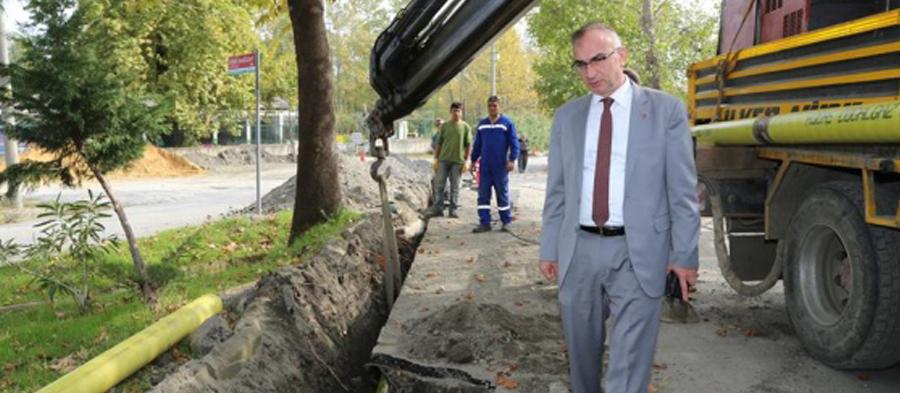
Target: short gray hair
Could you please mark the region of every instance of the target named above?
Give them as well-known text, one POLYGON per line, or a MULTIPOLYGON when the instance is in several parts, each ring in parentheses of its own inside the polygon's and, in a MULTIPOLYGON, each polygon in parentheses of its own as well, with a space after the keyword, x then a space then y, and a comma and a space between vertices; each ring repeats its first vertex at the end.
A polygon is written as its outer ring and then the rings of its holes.
POLYGON ((575 42, 582 38, 587 32, 594 30, 601 30, 611 35, 615 47, 621 47, 622 45, 621 39, 616 31, 599 21, 591 21, 577 29, 571 36, 571 43, 574 47, 575 42))

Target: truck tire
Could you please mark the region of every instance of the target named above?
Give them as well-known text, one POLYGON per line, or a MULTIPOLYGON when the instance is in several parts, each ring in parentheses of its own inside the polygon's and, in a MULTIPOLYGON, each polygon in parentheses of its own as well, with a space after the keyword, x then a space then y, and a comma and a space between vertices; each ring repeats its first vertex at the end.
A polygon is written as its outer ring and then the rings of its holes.
POLYGON ((813 357, 832 367, 840 369, 872 369, 889 367, 900 361, 900 262, 897 249, 898 234, 896 230, 868 225, 864 222, 862 193, 858 184, 845 182, 824 183, 810 191, 794 215, 785 237, 784 284, 788 316, 802 344, 813 357))

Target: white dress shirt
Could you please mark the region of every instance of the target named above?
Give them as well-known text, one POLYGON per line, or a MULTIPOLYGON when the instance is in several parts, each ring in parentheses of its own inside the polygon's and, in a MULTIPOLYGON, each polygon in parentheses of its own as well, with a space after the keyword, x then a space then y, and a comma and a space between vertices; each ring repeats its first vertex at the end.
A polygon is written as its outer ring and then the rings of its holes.
MULTIPOLYGON (((611 95, 613 102, 610 109, 612 113, 612 142, 610 162, 608 208, 609 216, 605 226, 624 226, 623 211, 627 147, 628 141, 631 105, 633 93, 631 81, 626 78, 626 82, 611 95)), ((592 218, 594 181, 601 117, 605 111, 601 100, 605 97, 593 94, 586 123, 582 182, 579 221, 580 225, 596 226, 592 218)))

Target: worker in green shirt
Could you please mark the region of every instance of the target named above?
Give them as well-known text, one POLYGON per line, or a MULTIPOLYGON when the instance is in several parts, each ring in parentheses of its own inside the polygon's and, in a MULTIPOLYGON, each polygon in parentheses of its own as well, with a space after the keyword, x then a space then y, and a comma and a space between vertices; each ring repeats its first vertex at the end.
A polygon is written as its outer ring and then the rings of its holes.
POLYGON ((436 178, 435 185, 436 189, 435 202, 428 213, 428 217, 438 217, 443 216, 444 200, 444 192, 448 177, 450 181, 450 194, 449 217, 458 218, 457 212, 460 181, 461 173, 466 170, 465 165, 469 157, 472 139, 470 126, 462 120, 463 104, 459 102, 453 102, 450 106, 450 120, 442 125, 438 134, 434 151, 434 165, 436 169, 436 178))

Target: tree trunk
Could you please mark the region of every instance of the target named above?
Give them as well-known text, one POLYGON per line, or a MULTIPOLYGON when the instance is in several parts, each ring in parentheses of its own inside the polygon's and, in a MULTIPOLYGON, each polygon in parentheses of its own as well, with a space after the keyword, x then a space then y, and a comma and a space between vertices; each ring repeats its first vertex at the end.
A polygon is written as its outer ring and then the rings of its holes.
POLYGON ((290 0, 288 4, 292 24, 298 70, 299 128, 295 203, 289 242, 293 241, 308 228, 324 221, 337 212, 341 198, 337 158, 334 148, 334 130, 335 120, 333 104, 333 91, 331 59, 324 22, 324 6, 322 0, 290 0))
POLYGON ((136 239, 132 229, 122 206, 113 194, 110 184, 102 173, 93 165, 88 165, 91 171, 100 184, 109 199, 120 222, 126 237, 133 262, 138 274, 140 288, 145 303, 152 306, 156 304, 157 300, 157 295, 151 284, 147 274, 146 267, 136 243, 136 239))
MULTIPOLYGON (((5 10, 0 0, 0 65, 9 66, 9 61, 6 28, 5 25, 5 10)), ((6 133, 4 142, 5 150, 5 162, 7 168, 19 162, 18 151, 18 142, 6 133)), ((7 192, 11 206, 16 209, 23 209, 23 198, 17 186, 7 192)), ((4 130, 8 130, 15 126, 14 120, 10 114, 12 107, 2 107, 2 122, 4 130)), ((4 94, 11 94, 11 86, 9 78, 3 78, 1 83, 4 94)), ((8 184, 9 188, 14 186, 8 184)))
POLYGON ((655 41, 654 28, 652 0, 643 0, 641 26, 648 43, 648 49, 645 55, 647 71, 647 85, 655 89, 660 89, 660 81, 658 60, 655 51, 655 41))

